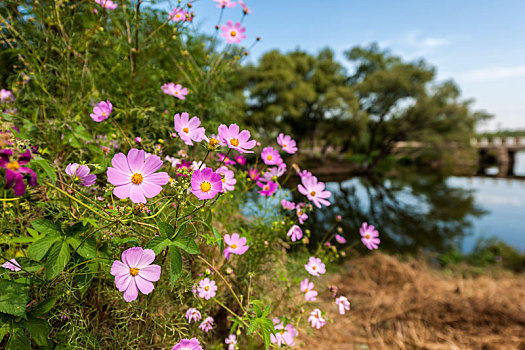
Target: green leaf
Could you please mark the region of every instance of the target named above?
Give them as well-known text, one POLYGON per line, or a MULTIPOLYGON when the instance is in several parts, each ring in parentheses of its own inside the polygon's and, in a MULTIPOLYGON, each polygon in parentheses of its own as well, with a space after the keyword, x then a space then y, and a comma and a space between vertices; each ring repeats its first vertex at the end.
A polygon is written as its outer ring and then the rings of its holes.
POLYGON ((75 135, 77 137, 84 141, 91 141, 91 136, 87 130, 81 125, 77 125, 74 129, 75 135))
POLYGON ((35 242, 29 246, 28 251, 30 257, 34 260, 39 261, 43 258, 50 248, 59 238, 55 236, 47 236, 35 242))
POLYGON ((65 241, 61 241, 63 242, 58 242, 52 247, 47 260, 46 265, 46 278, 48 281, 51 280, 60 274, 64 269, 68 262, 70 258, 70 252, 68 243, 65 241))
POLYGON ((46 159, 40 158, 42 157, 37 156, 36 158, 31 161, 31 164, 36 165, 42 168, 46 174, 53 184, 56 182, 57 177, 56 172, 46 159))
POLYGON ((43 234, 50 235, 61 235, 62 233, 61 227, 59 223, 55 222, 42 218, 32 221, 31 224, 34 229, 43 234))
POLYGON ((179 277, 182 271, 182 257, 180 252, 178 248, 174 246, 171 246, 169 250, 170 254, 171 261, 170 278, 170 285, 173 286, 179 277))
POLYGON ((28 227, 27 230, 30 235, 37 240, 37 239, 42 238, 42 235, 41 235, 34 229, 28 227))
POLYGON ((31 344, 29 339, 26 335, 23 329, 19 327, 14 327, 13 332, 10 337, 6 347, 6 350, 14 350, 31 349, 31 344))
POLYGON ((42 346, 47 345, 49 340, 48 335, 49 335, 50 327, 47 321, 42 319, 36 318, 32 318, 22 323, 23 327, 28 331, 31 336, 35 341, 37 345, 42 346))
POLYGON ((155 236, 151 241, 146 244, 145 248, 150 249, 154 251, 156 255, 158 255, 169 245, 170 241, 166 237, 162 236, 155 236))
POLYGON ((197 245, 193 239, 189 237, 177 237, 172 243, 190 254, 200 254, 200 251, 197 245))
POLYGON ((174 230, 172 226, 166 223, 162 222, 158 224, 159 230, 162 236, 166 238, 169 238, 173 236, 174 230))
POLYGON ((0 312, 10 314, 16 316, 20 316, 25 317, 25 311, 28 300, 27 291, 25 285, 7 280, 0 279, 0 312))
POLYGON ((218 244, 221 252, 224 248, 223 246, 224 244, 222 235, 219 232, 216 228, 212 227, 211 227, 214 237, 218 240, 218 244))
POLYGON ((86 225, 81 222, 77 222, 72 226, 68 226, 65 230, 65 234, 69 236, 72 236, 79 235, 85 232, 88 228, 86 225))
POLYGON ((0 324, 0 343, 3 339, 7 333, 9 333, 10 328, 9 323, 4 323, 0 324))
POLYGON ((246 332, 249 335, 256 331, 259 325, 259 320, 260 319, 256 318, 251 319, 251 320, 246 332))
POLYGON ((175 240, 179 237, 183 236, 186 232, 187 226, 187 221, 184 222, 184 223, 180 225, 174 237, 172 238, 175 240))
POLYGON ((71 246, 78 254, 87 259, 91 259, 96 257, 96 248, 94 239, 85 239, 81 237, 75 236, 77 237, 69 237, 66 239, 67 243, 71 245, 71 246))
POLYGON ((34 318, 42 316, 48 312, 53 308, 57 301, 58 297, 52 297, 44 301, 39 304, 28 313, 28 317, 29 316, 34 318))

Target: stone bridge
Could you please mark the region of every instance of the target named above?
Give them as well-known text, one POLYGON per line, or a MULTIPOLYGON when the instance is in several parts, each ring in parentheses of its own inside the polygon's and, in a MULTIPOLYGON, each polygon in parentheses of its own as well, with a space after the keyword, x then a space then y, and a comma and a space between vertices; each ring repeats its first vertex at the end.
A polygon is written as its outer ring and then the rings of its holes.
POLYGON ((491 139, 486 138, 472 139, 471 143, 472 146, 478 149, 479 155, 479 172, 483 174, 488 165, 495 164, 498 168, 498 176, 513 176, 514 174, 515 155, 519 151, 525 150, 525 137, 494 137, 491 139))

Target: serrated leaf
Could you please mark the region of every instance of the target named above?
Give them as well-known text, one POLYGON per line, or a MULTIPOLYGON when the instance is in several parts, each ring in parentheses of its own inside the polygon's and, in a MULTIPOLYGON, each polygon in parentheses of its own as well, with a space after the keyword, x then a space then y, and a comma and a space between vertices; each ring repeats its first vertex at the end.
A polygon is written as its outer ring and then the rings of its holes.
POLYGON ((52 297, 44 301, 39 304, 28 313, 28 317, 29 316, 34 318, 42 316, 48 312, 53 308, 57 301, 58 297, 52 297))
POLYGON ((48 336, 50 329, 49 323, 45 320, 37 318, 34 318, 27 320, 22 323, 23 327, 28 331, 31 336, 35 341, 38 346, 44 346, 48 344, 49 340, 48 336))
POLYGON ((256 318, 251 319, 251 320, 246 332, 249 335, 256 331, 259 325, 259 320, 260 319, 256 318))
POLYGON ((1 323, 0 326, 0 341, 2 340, 9 331, 10 329, 9 323, 1 323))
POLYGON ((25 285, 11 281, 7 280, 0 279, 0 312, 6 313, 12 315, 25 317, 25 311, 28 300, 27 291, 25 285))
POLYGON ((150 249, 154 251, 156 255, 159 255, 170 243, 169 239, 163 236, 155 236, 151 241, 146 244, 145 248, 150 249))
POLYGON ((171 261, 170 272, 170 285, 173 286, 179 277, 182 271, 182 257, 180 252, 178 248, 174 246, 171 246, 169 250, 170 254, 171 261))
POLYGON ((257 318, 260 318, 262 315, 262 310, 258 305, 254 304, 253 305, 254 312, 257 318))
POLYGON ((172 243, 172 244, 177 246, 185 251, 190 254, 200 254, 200 251, 197 245, 193 239, 189 237, 177 237, 172 243))
POLYGON ((59 223, 53 222, 49 220, 42 218, 34 220, 30 223, 33 228, 37 231, 43 234, 55 236, 56 235, 61 235, 62 233, 61 227, 59 223))
POLYGON ((31 349, 31 344, 29 339, 26 335, 23 329, 19 327, 15 327, 12 334, 10 335, 6 348, 6 350, 14 350, 31 349))
POLYGON ((78 254, 87 259, 92 259, 96 257, 96 248, 94 239, 85 239, 81 237, 67 237, 66 241, 70 244, 74 251, 76 251, 78 254))
POLYGON ((28 249, 29 256, 34 260, 41 261, 50 248, 59 238, 55 236, 47 236, 31 244, 28 249))
POLYGON ((174 230, 172 226, 166 223, 162 222, 158 224, 159 230, 162 236, 166 238, 170 238, 173 236, 174 230))
POLYGON ((62 241, 54 244, 50 251, 48 258, 46 262, 46 278, 48 281, 51 280, 60 274, 64 269, 68 262, 70 258, 70 251, 68 243, 64 241, 62 241))

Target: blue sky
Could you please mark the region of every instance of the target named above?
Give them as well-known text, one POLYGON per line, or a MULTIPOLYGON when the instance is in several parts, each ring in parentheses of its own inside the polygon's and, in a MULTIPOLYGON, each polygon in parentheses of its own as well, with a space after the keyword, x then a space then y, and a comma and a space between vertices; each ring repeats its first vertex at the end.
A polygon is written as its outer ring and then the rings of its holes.
MULTIPOLYGON (((323 1, 305 0, 244 0, 253 12, 244 19, 247 30, 246 46, 250 45, 257 35, 263 39, 252 49, 251 60, 255 59, 268 50, 276 48, 282 51, 288 51, 298 48, 314 53, 326 46, 331 47, 343 62, 343 51, 356 45, 365 45, 375 42, 408 60, 422 57, 437 68, 439 80, 454 79, 460 87, 464 98, 475 98, 475 108, 484 109, 496 117, 480 128, 486 130, 525 128, 525 0, 437 0, 433 1, 415 0, 327 0, 323 1)), ((196 25, 202 30, 212 32, 220 12, 212 0, 195 0, 196 25)), ((239 21, 241 15, 241 8, 225 9, 223 20, 239 21)))

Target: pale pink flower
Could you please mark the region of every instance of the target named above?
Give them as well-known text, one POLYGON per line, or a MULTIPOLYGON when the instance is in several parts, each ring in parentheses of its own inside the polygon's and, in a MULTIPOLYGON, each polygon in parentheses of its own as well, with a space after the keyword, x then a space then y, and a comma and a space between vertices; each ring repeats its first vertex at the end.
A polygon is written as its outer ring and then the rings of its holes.
POLYGON ((241 27, 241 23, 240 22, 236 22, 234 26, 231 21, 227 21, 226 25, 223 25, 221 29, 223 33, 221 34, 226 40, 228 44, 236 43, 240 43, 242 40, 246 38, 245 31, 245 27, 241 27))
POLYGON ((370 250, 377 249, 380 242, 379 235, 378 231, 375 229, 373 225, 368 225, 365 221, 360 229, 360 233, 362 237, 361 239, 364 245, 370 250))
POLYGON ((188 92, 187 88, 183 88, 182 85, 178 84, 175 85, 173 82, 171 82, 161 86, 162 92, 168 95, 171 95, 184 101, 186 94, 187 96, 188 92))
POLYGON ((233 171, 229 169, 225 166, 222 166, 216 170, 216 174, 217 173, 221 175, 222 186, 224 192, 233 191, 235 188, 236 181, 235 176, 233 171))
POLYGON ((108 118, 112 110, 112 106, 111 102, 109 100, 105 101, 102 101, 97 104, 93 109, 93 113, 90 114, 90 116, 94 121, 99 122, 100 122, 108 118))
POLYGON ((20 264, 14 258, 10 260, 1 265, 2 268, 8 269, 12 271, 17 272, 21 270, 20 268, 20 264))
POLYGON ((299 223, 302 224, 308 219, 308 216, 304 211, 304 203, 300 203, 303 204, 303 205, 297 205, 296 208, 296 214, 298 218, 299 223))
POLYGON ((200 127, 201 123, 199 118, 195 116, 189 119, 189 114, 185 112, 179 115, 178 112, 174 117, 174 127, 175 131, 179 134, 180 138, 188 145, 193 145, 192 141, 199 142, 205 139, 205 131, 204 127, 200 127))
POLYGON ((279 152, 272 147, 266 147, 262 150, 261 155, 261 157, 263 161, 266 165, 278 165, 284 162, 279 154, 279 152))
POLYGON ((248 8, 246 4, 245 4, 243 0, 239 0, 238 2, 242 9, 243 9, 243 13, 246 15, 252 13, 252 10, 248 8))
POLYGON ((227 8, 232 8, 236 6, 236 4, 234 1, 228 0, 212 0, 217 3, 217 8, 224 8, 229 7, 227 8))
POLYGON ((208 300, 214 297, 215 297, 218 287, 216 285, 215 281, 211 280, 208 278, 204 278, 204 279, 200 281, 197 290, 199 297, 208 300))
POLYGON ((188 12, 182 9, 176 8, 168 12, 169 20, 176 22, 185 21, 187 18, 188 12))
POLYGON ((234 254, 241 255, 245 253, 249 248, 248 244, 246 246, 247 240, 245 237, 240 237, 239 233, 234 233, 230 236, 229 234, 225 234, 224 241, 229 246, 225 248, 223 253, 227 260, 230 258, 230 254, 234 254))
POLYGON ((290 201, 284 200, 283 201, 282 199, 281 204, 283 208, 283 209, 288 210, 294 210, 295 208, 295 203, 290 201))
POLYGON ((228 145, 229 148, 234 149, 242 153, 253 153, 253 151, 248 151, 255 147, 256 141, 254 140, 249 140, 251 136, 250 131, 246 130, 239 132, 239 126, 235 124, 231 124, 228 128, 225 124, 221 124, 218 129, 219 138, 228 145))
POLYGON ((287 234, 288 237, 291 237, 292 242, 294 242, 301 239, 303 235, 302 228, 297 225, 293 225, 289 230, 287 234))
POLYGON ((9 103, 14 101, 14 99, 15 99, 13 94, 12 91, 3 89, 0 89, 0 103, 9 103))
POLYGON ((310 322, 312 327, 318 329, 322 328, 326 323, 326 321, 322 316, 321 310, 317 309, 313 310, 315 311, 312 311, 308 319, 308 322, 310 322))
POLYGON ((340 315, 341 314, 345 314, 345 310, 349 311, 350 309, 350 304, 348 300, 345 296, 341 296, 337 298, 336 297, 335 304, 338 306, 340 315))
POLYGON ((95 2, 104 8, 108 10, 112 10, 116 9, 118 5, 112 1, 110 0, 95 0, 95 2))
POLYGON ((341 244, 345 244, 347 242, 345 238, 341 235, 337 234, 335 234, 335 238, 337 242, 341 244))
POLYGON ((314 286, 314 283, 309 281, 308 279, 303 279, 305 280, 301 281, 300 288, 301 292, 305 293, 305 299, 310 302, 311 301, 316 301, 316 297, 318 294, 318 292, 313 290, 314 286))
POLYGON ((236 335, 232 334, 231 334, 225 339, 225 343, 228 344, 228 350, 235 350, 235 346, 237 343, 236 335))
POLYGON ((201 320, 201 313, 195 308, 192 308, 188 309, 185 316, 189 323, 194 322, 201 320))
POLYGON ((279 166, 269 168, 263 175, 263 181, 268 181, 272 180, 275 181, 285 173, 287 167, 285 163, 284 162, 278 165, 279 166))
POLYGON ((296 141, 293 140, 289 135, 285 135, 282 133, 280 133, 277 138, 277 143, 281 146, 284 151, 290 154, 292 154, 296 153, 298 149, 296 146, 296 141))
POLYGON ((273 320, 274 328, 276 332, 271 334, 271 342, 279 347, 284 346, 293 347, 295 344, 295 338, 298 334, 293 325, 289 323, 284 327, 284 322, 280 321, 276 316, 273 320))
POLYGON ((321 208, 321 205, 329 206, 330 202, 326 199, 331 197, 331 192, 325 190, 325 184, 322 182, 318 182, 317 177, 313 176, 308 177, 301 177, 302 183, 303 184, 299 184, 298 187, 299 192, 307 197, 311 201, 319 208, 321 208))
POLYGON ((312 275, 315 276, 319 276, 320 274, 324 274, 326 271, 325 265, 321 260, 320 258, 310 257, 308 263, 304 265, 305 269, 312 275))
POLYGON ((200 329, 206 333, 212 329, 213 329, 214 319, 211 317, 207 317, 199 326, 200 329))
POLYGON ((171 349, 173 350, 203 350, 202 345, 201 347, 200 343, 197 338, 194 338, 190 339, 183 339, 177 344, 171 349))

